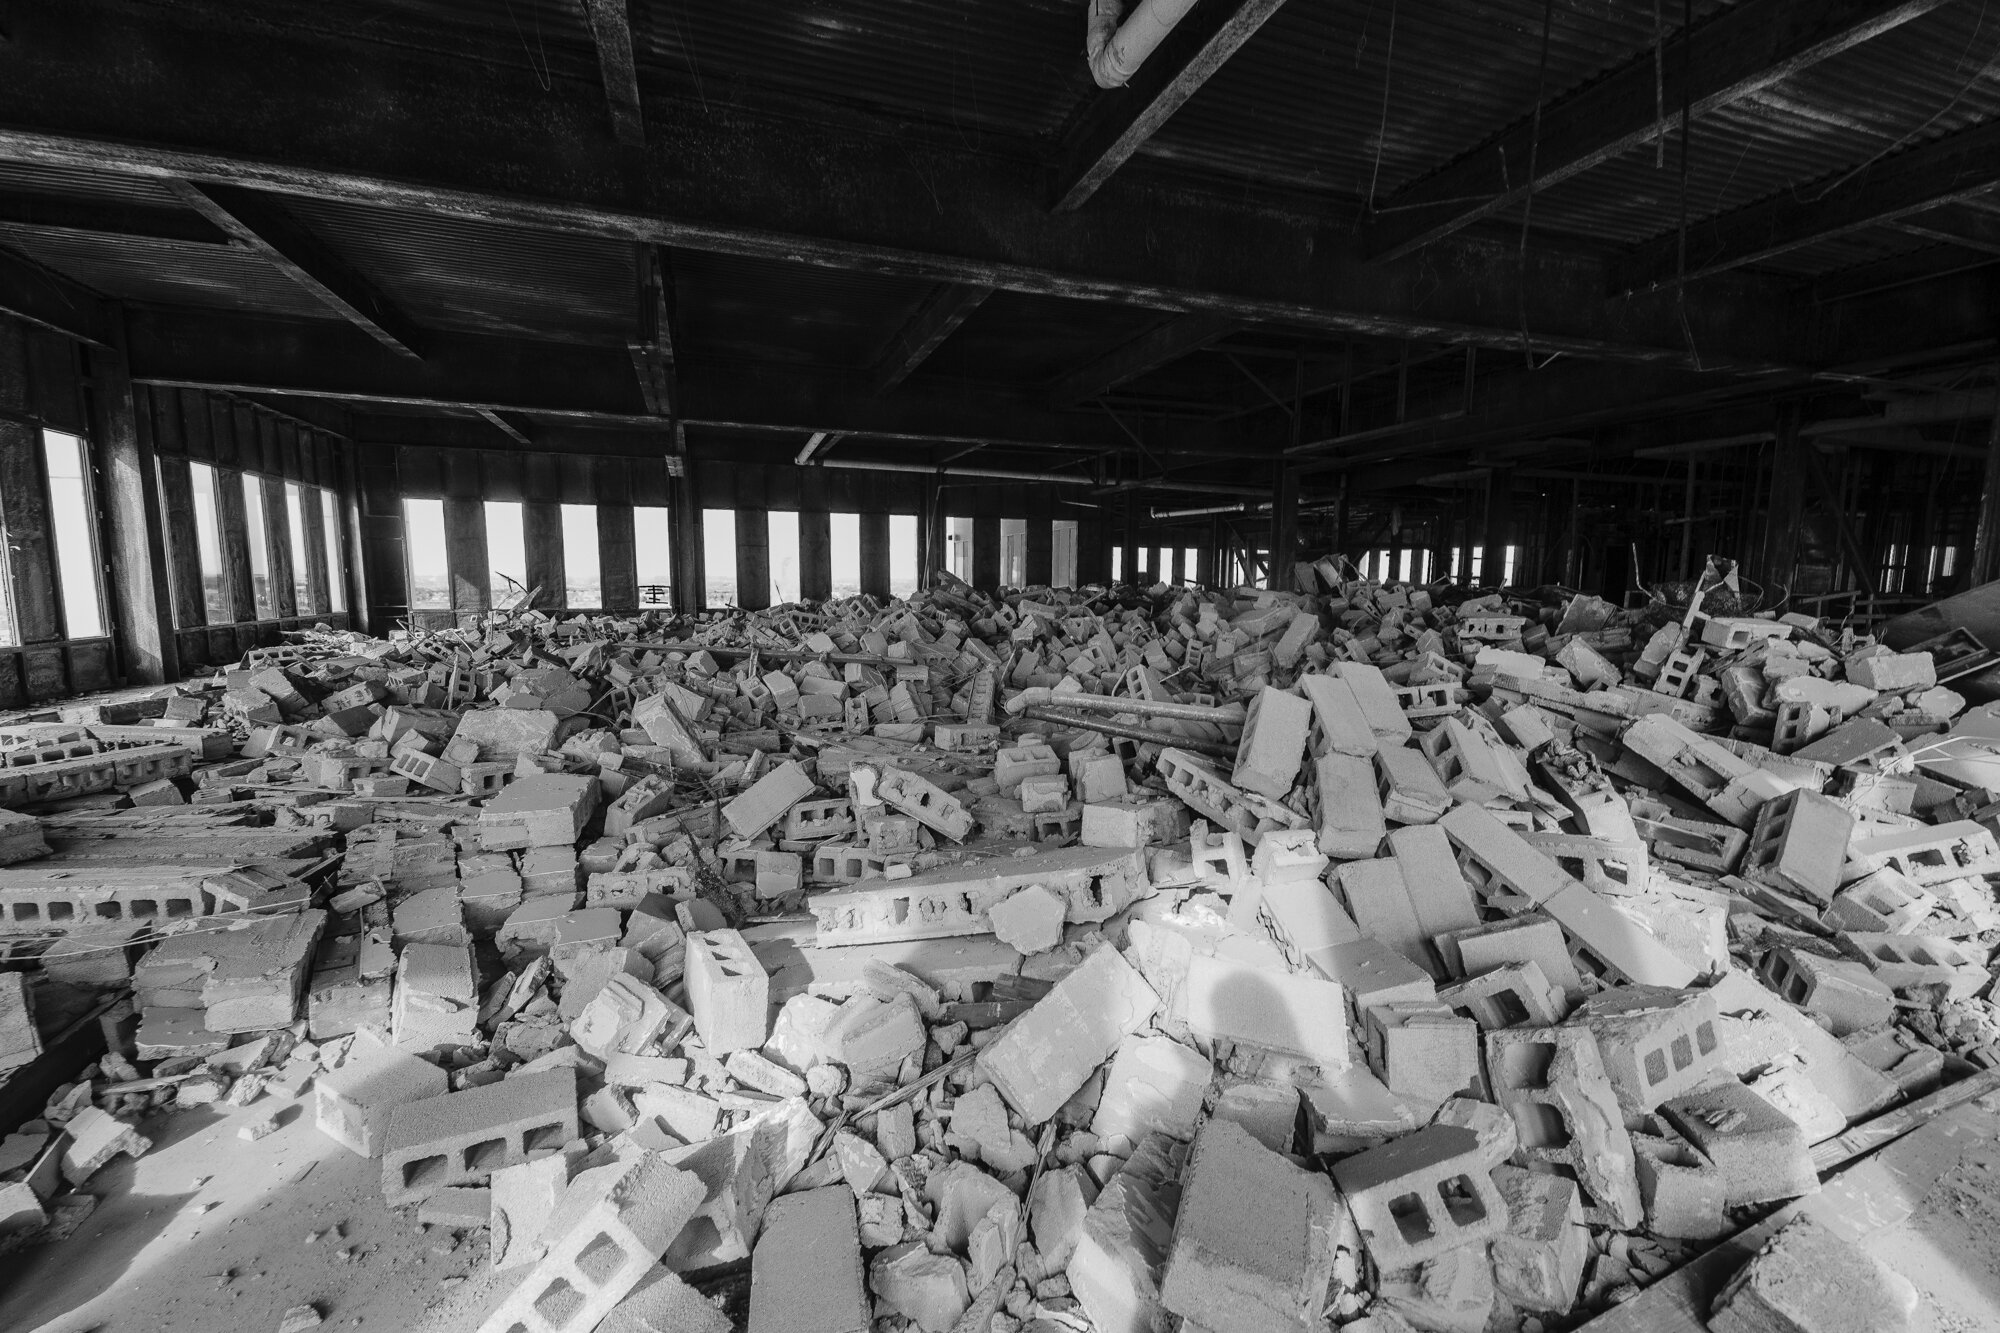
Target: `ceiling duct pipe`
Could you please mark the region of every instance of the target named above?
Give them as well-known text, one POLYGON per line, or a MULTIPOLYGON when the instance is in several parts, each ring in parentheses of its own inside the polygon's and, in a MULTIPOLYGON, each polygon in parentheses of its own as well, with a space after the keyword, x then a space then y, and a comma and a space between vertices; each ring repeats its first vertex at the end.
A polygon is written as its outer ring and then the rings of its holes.
POLYGON ((816 465, 831 469, 895 472, 965 478, 1075 485, 1095 485, 1095 479, 1073 474, 994 469, 926 466, 922 464, 840 459, 823 459, 816 465))
POLYGON ((1087 21, 1086 54, 1096 85, 1107 90, 1124 86, 1154 50, 1193 7, 1197 0, 1139 0, 1122 23, 1124 0, 1091 0, 1087 21))
POLYGON ((1156 507, 1150 510, 1150 517, 1155 520, 1170 519, 1237 513, 1244 512, 1245 506, 1241 503, 1191 508, 1162 510, 1156 507))

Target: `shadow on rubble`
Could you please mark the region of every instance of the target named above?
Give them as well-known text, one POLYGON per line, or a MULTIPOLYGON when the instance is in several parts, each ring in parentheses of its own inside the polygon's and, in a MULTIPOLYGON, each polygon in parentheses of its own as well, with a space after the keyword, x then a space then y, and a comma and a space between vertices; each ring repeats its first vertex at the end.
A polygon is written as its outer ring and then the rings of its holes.
MULTIPOLYGON (((212 1295, 213 1284, 206 1281, 220 1266, 203 1267, 198 1254, 210 1238, 198 1235, 165 1263, 149 1263, 145 1271, 134 1273, 134 1265, 144 1250, 177 1223, 186 1226, 192 1214, 189 1204, 201 1192, 192 1178, 175 1181, 181 1192, 152 1192, 144 1178, 148 1175, 146 1159, 121 1156, 69 1192, 94 1196, 98 1205, 67 1239, 17 1250, 0 1261, 0 1329, 13 1333, 80 1333, 103 1323, 95 1318, 73 1323, 63 1317, 128 1281, 134 1302, 151 1301, 160 1288, 173 1288, 195 1299, 193 1283, 199 1282, 212 1295)), ((153 1152, 205 1132, 223 1117, 206 1109, 148 1117, 138 1128, 154 1140, 153 1152)), ((226 1154, 218 1154, 216 1171, 227 1170, 226 1154)))

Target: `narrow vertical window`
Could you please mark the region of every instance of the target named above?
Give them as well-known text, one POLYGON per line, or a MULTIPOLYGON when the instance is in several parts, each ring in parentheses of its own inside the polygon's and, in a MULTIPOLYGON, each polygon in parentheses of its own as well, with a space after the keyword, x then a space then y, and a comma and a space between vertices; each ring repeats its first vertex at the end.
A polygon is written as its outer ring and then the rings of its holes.
POLYGON ((217 513, 216 476, 212 467, 202 462, 189 462, 191 492, 196 532, 196 547, 208 624, 227 624, 235 619, 224 577, 217 513))
POLYGON ((46 429, 43 435, 49 485, 50 515, 67 636, 72 639, 103 636, 104 630, 102 595, 98 575, 84 445, 78 436, 46 429))
POLYGON ((829 514, 830 560, 830 593, 835 599, 853 597, 860 592, 860 533, 859 514, 836 512, 829 514))
POLYGON ((338 502, 333 489, 327 488, 320 491, 323 519, 324 545, 330 613, 344 613, 347 608, 341 556, 341 532, 338 502))
POLYGON ((672 601, 672 539, 670 510, 665 507, 634 506, 634 553, 639 605, 643 608, 667 607, 672 601))
POLYGON ((560 517, 566 586, 562 605, 570 609, 599 608, 603 607, 598 536, 597 510, 595 504, 563 504, 560 508, 560 517))
POLYGON ((953 575, 968 583, 973 583, 974 557, 974 524, 972 518, 948 518, 948 525, 948 568, 953 575))
POLYGON ((1182 549, 1182 568, 1183 572, 1182 581, 1191 584, 1197 581, 1199 553, 1198 548, 1190 547, 1182 549))
POLYGON ((1023 519, 1001 519, 1002 561, 1000 579, 1002 586, 1021 587, 1026 583, 1025 564, 1027 521, 1023 519))
POLYGON ((770 598, 773 606, 798 601, 801 587, 799 514, 795 511, 771 510, 767 514, 768 553, 770 584, 770 598))
POLYGON ((1076 520, 1053 520, 1051 527, 1051 578, 1052 586, 1059 588, 1074 588, 1077 582, 1078 554, 1078 526, 1076 520))
POLYGON ((1124 546, 1114 546, 1111 553, 1111 577, 1114 582, 1119 582, 1124 580, 1123 566, 1124 546))
POLYGON ((410 609, 415 610, 445 611, 450 609, 450 587, 442 499, 406 499, 404 503, 405 517, 405 541, 409 579, 410 609))
POLYGON ((705 573, 704 606, 719 608, 735 606, 737 599, 737 581, 735 511, 724 509, 703 510, 703 541, 705 573))
MULTIPOLYGON (((484 505, 490 606, 495 609, 512 606, 527 591, 524 524, 521 505, 517 502, 485 501, 484 505)), ((545 606, 555 601, 555 589, 540 589, 537 600, 545 606)))
POLYGON ((277 615, 267 538, 268 531, 263 478, 245 472, 242 477, 245 500, 245 516, 256 619, 272 619, 277 615))
POLYGON ((915 593, 920 585, 920 570, 921 560, 918 550, 918 529, 917 516, 912 514, 891 514, 890 519, 890 593, 896 597, 907 597, 915 593))
POLYGON ((315 605, 311 594, 304 512, 301 489, 296 483, 286 482, 284 486, 289 532, 289 540, 296 615, 304 616, 324 613, 326 608, 315 605))

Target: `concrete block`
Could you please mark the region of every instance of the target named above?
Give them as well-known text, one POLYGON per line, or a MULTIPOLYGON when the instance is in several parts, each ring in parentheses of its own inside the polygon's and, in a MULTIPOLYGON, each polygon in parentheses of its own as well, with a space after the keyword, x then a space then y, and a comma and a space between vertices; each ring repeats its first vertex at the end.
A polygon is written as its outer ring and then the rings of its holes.
POLYGON ((595 1329, 634 1288, 654 1270, 661 1255, 693 1215, 702 1197, 701 1182, 651 1154, 582 1171, 569 1185, 544 1231, 547 1249, 523 1283, 480 1324, 480 1333, 581 1333, 595 1329))
POLYGON ((684 1038, 693 1021, 691 1016, 643 982, 621 972, 610 977, 570 1024, 570 1034, 580 1047, 602 1061, 616 1055, 642 1055, 656 1043, 669 1048, 684 1038))
POLYGON ((1514 1117, 1519 1138, 1517 1161, 1531 1168, 1566 1171, 1582 1185, 1590 1218, 1621 1229, 1636 1227, 1643 1215, 1634 1172, 1633 1152, 1616 1094, 1606 1073, 1593 1034, 1585 1027, 1565 1026, 1534 1029, 1509 1029, 1485 1034, 1488 1074, 1494 1099, 1514 1117))
POLYGON ((1638 1133, 1632 1134, 1637 1177, 1649 1229, 1659 1236, 1688 1240, 1714 1240, 1730 1234, 1734 1229, 1726 1215, 1726 1186, 1714 1164, 1683 1141, 1638 1133))
POLYGON ((923 1051, 927 1036, 921 1014, 913 997, 906 994, 884 1001, 872 996, 858 996, 845 1003, 827 1030, 825 1040, 830 1044, 834 1060, 847 1069, 851 1087, 858 1091, 894 1083, 905 1061, 923 1051))
POLYGON ((1346 992, 1336 983, 1311 976, 1289 974, 1223 957, 1197 956, 1190 961, 1184 998, 1186 1023, 1191 1031, 1209 1041, 1224 1040, 1261 1050, 1281 1052, 1311 1061, 1329 1076, 1347 1068, 1354 1061, 1346 1018, 1346 992))
POLYGON ((1173 1317, 1160 1303, 1160 1283, 1181 1202, 1179 1148, 1167 1135, 1146 1135, 1120 1171, 1103 1188, 1085 1216, 1076 1245, 1065 1270, 1073 1292, 1098 1333, 1153 1333, 1170 1326, 1173 1317))
POLYGON ((688 999, 695 1026, 710 1053, 719 1056, 741 1049, 762 1047, 769 1032, 769 977, 738 932, 724 929, 692 932, 687 935, 686 980, 688 999))
POLYGON ((1798 1125, 1751 1089, 1732 1081, 1663 1103, 1660 1113, 1694 1148, 1715 1165, 1725 1184, 1725 1202, 1730 1206, 1779 1201, 1817 1192, 1820 1187, 1810 1150, 1798 1125))
POLYGON ((813 790, 812 780, 796 762, 787 762, 772 770, 723 807, 722 815, 736 835, 747 839, 756 837, 782 819, 793 805, 809 797, 813 790))
POLYGON ((1358 706, 1378 738, 1392 743, 1384 749, 1400 748, 1412 733, 1410 722, 1396 703, 1394 691, 1379 668, 1366 663, 1344 661, 1334 663, 1330 669, 1333 675, 1348 685, 1358 706))
POLYGON ((1592 996, 1571 1017, 1571 1023, 1589 1028, 1595 1037, 1602 1064, 1628 1120, 1653 1110, 1663 1101, 1683 1094, 1707 1081, 1729 1056, 1723 1048, 1716 1000, 1710 991, 1631 986, 1592 996))
POLYGON ((1885 867, 1869 873, 1837 893, 1822 916, 1824 923, 1837 929, 1877 933, 1906 934, 1915 933, 1938 906, 1937 898, 1896 870, 1885 867))
POLYGON ((885 769, 880 772, 876 785, 876 792, 881 801, 904 814, 909 815, 941 835, 954 841, 963 841, 973 829, 972 817, 957 799, 916 774, 896 769, 885 769))
POLYGON ((1061 943, 1066 904, 1064 900, 1044 886, 1036 884, 1022 888, 988 909, 987 915, 995 937, 1024 954, 1042 953, 1061 943))
POLYGON ((1358 1012, 1382 1003, 1435 1000, 1435 987, 1429 975, 1373 937, 1364 937, 1308 955, 1314 969, 1328 980, 1342 987, 1358 1012))
POLYGON ((1822 1019, 1836 1038, 1893 1020, 1897 1011, 1895 993, 1865 964, 1851 960, 1827 958, 1805 949, 1782 948, 1767 950, 1759 966, 1759 977, 1768 988, 1805 1011, 1822 1019))
POLYGON ((1479 805, 1504 797, 1519 800, 1526 794, 1518 763, 1506 763, 1497 747, 1457 718, 1449 717, 1420 737, 1420 746, 1447 792, 1459 801, 1479 805))
POLYGON ((1401 869, 1403 884, 1416 916, 1420 932, 1427 941, 1445 933, 1476 927, 1480 921, 1473 893, 1454 856, 1449 831, 1437 825, 1422 824, 1398 827, 1388 833, 1389 851, 1401 869))
POLYGON ((1158 1035, 1133 1035, 1121 1042, 1106 1074, 1104 1095, 1091 1121, 1090 1132, 1107 1143, 1120 1139, 1133 1143, 1154 1131, 1184 1140, 1193 1136, 1214 1071, 1208 1060, 1192 1048, 1158 1035))
POLYGON ((773 1150, 776 1125, 752 1123, 727 1135, 661 1154, 670 1165, 696 1175, 705 1190, 697 1212, 663 1255, 664 1265, 677 1272, 691 1272, 750 1258, 757 1232, 776 1187, 773 1150))
POLYGON ((1159 997, 1136 970, 1109 945, 1101 945, 977 1056, 976 1066, 1030 1124, 1047 1120, 1069 1099, 1127 1035, 1140 1029, 1159 1008, 1159 997))
POLYGON ((1852 815, 1838 803, 1818 793, 1798 790, 1764 803, 1759 809, 1742 863, 1742 874, 1751 879, 1806 898, 1817 904, 1828 904, 1841 886, 1842 871, 1855 823, 1852 815))
POLYGON ((398 1105, 444 1095, 449 1091, 449 1079, 444 1069, 396 1048, 380 1046, 371 1040, 357 1039, 341 1067, 318 1074, 313 1085, 315 1125, 320 1131, 362 1157, 376 1157, 382 1152, 391 1114, 398 1105))
POLYGON ((1571 939, 1571 954, 1600 973, 1627 984, 1679 987, 1689 986, 1698 976, 1695 966, 1669 949, 1634 917, 1618 910, 1609 900, 1579 883, 1544 901, 1541 909, 1556 920, 1571 939))
POLYGON ((574 1071, 565 1069, 509 1078, 501 1082, 402 1104, 392 1108, 381 1152, 385 1201, 392 1207, 415 1202, 443 1188, 481 1182, 498 1170, 556 1150, 578 1135, 579 1125, 574 1071))
POLYGON ((752 1257, 749 1333, 868 1333, 872 1314, 865 1290, 854 1195, 846 1187, 836 1186, 800 1192, 772 1201, 752 1257))
POLYGON ((1552 859, 1539 853, 1483 807, 1461 804, 1450 810, 1438 823, 1458 850, 1461 866, 1471 873, 1474 886, 1485 892, 1494 884, 1539 905, 1581 882, 1564 872, 1552 859))
POLYGON ((69 1135, 60 1160, 61 1177, 73 1187, 80 1186, 118 1155, 140 1157, 150 1150, 153 1140, 138 1132, 134 1125, 87 1104, 64 1127, 69 1135))
POLYGON ((29 976, 23 972, 0 973, 0 1075, 33 1061, 41 1054, 43 1048, 35 1018, 29 976))
POLYGON ((1434 823, 1452 808, 1453 801, 1422 751, 1398 745, 1383 745, 1374 757, 1378 778, 1378 795, 1385 815, 1402 824, 1434 823))
POLYGON ((479 816, 480 844, 488 850, 511 850, 545 846, 572 846, 580 838, 600 799, 599 782, 595 776, 570 774, 545 774, 513 781, 484 805, 479 816))
POLYGON ((1315 782, 1309 793, 1319 851, 1329 857, 1343 860, 1374 856, 1387 830, 1382 799, 1378 790, 1374 765, 1366 758, 1330 751, 1314 759, 1315 782))
MULTIPOLYGON (((490 1262, 495 1273, 527 1267, 540 1259, 546 1250, 542 1235, 569 1184, 573 1162, 569 1153, 560 1152, 498 1170, 491 1175, 488 1191, 490 1209, 488 1222, 490 1262)), ((574 1150, 581 1155, 581 1144, 574 1150)))
POLYGON ((1372 1258, 1383 1271, 1413 1267, 1459 1247, 1482 1243, 1499 1234, 1508 1224, 1508 1206, 1482 1162, 1479 1140, 1474 1131, 1454 1126, 1432 1124, 1384 1145, 1335 1162, 1331 1170, 1372 1258))
POLYGON ((1478 1026, 1470 1020, 1458 1017, 1442 1004, 1385 1004, 1365 1010, 1363 1028, 1369 1067, 1390 1091, 1423 1106, 1438 1106, 1451 1097, 1476 1090, 1482 1083, 1478 1026))
POLYGON ((630 1292, 597 1327, 596 1333, 732 1333, 736 1325, 722 1309, 665 1267, 655 1265, 639 1281, 630 1292))
POLYGON ((1379 940, 1416 965, 1434 974, 1441 970, 1434 957, 1402 875, 1400 863, 1393 858, 1348 861, 1337 866, 1337 879, 1349 910, 1361 933, 1379 940))
POLYGON ((1494 1168, 1492 1177, 1507 1205, 1509 1221, 1505 1230, 1493 1238, 1490 1253, 1496 1287, 1516 1306, 1525 1310, 1564 1313, 1574 1304, 1592 1251, 1575 1183, 1562 1176, 1531 1172, 1511 1165, 1494 1168))
POLYGON ((1324 1176, 1303 1170, 1263 1146, 1230 1121, 1210 1121, 1197 1136, 1182 1183, 1182 1200, 1161 1291, 1162 1306, 1196 1326, 1219 1333, 1267 1333, 1271 1330, 1317 1331, 1334 1260, 1339 1201, 1324 1176))
POLYGON ((1265 686, 1251 702, 1243 729, 1230 782, 1237 787, 1278 801, 1288 795, 1298 775, 1313 714, 1311 705, 1300 697, 1265 686))
POLYGON ((2000 845, 1987 827, 1972 821, 1957 821, 1868 838, 1857 837, 1849 847, 1850 874, 1863 873, 1885 867, 1893 868, 1922 888, 1959 878, 2000 872, 2000 845))
POLYGON ((1508 963, 1534 962, 1547 980, 1573 1002, 1583 998, 1582 981, 1571 959, 1560 927, 1550 917, 1535 913, 1438 937, 1438 946, 1448 960, 1456 958, 1458 970, 1469 977, 1476 977, 1508 963))
POLYGON ((1922 1302, 1916 1287, 1906 1278, 1878 1261, 1867 1249, 1841 1237, 1810 1216, 1795 1217, 1729 1280, 1709 1307, 1707 1329, 1717 1333, 1905 1333, 1922 1302))
POLYGON ((951 1333, 970 1301, 963 1265, 954 1256, 930 1254, 921 1242, 912 1241, 885 1249, 875 1257, 869 1268, 869 1285, 881 1310, 905 1318, 925 1333, 951 1333))
POLYGON ((1347 681, 1331 675, 1309 673, 1300 677, 1298 684, 1313 712, 1308 741, 1309 752, 1317 757, 1331 753, 1367 759, 1377 753, 1379 742, 1347 681))
POLYGON ((479 998, 469 944, 449 945, 409 944, 398 958, 392 1014, 393 1044, 415 1054, 431 1054, 477 1041, 479 998))
POLYGON ((1561 1022, 1569 1007, 1563 992, 1548 981, 1535 961, 1504 964, 1437 991, 1437 1002, 1453 1010, 1466 1012, 1483 1031, 1520 1026, 1548 1026, 1561 1022))
POLYGON ((1928 652, 1897 653, 1871 650, 1845 659, 1845 676, 1850 683, 1881 692, 1897 692, 1932 688, 1937 682, 1932 655, 1928 652))

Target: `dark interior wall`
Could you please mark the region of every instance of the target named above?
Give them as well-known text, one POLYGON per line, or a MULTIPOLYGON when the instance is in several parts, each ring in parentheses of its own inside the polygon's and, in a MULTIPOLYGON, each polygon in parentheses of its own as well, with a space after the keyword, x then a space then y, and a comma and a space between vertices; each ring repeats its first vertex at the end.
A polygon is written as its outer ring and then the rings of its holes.
POLYGON ((346 443, 339 437, 225 394, 138 384, 132 391, 139 431, 156 457, 166 522, 165 576, 171 589, 176 648, 183 670, 235 661, 250 647, 278 643, 283 631, 323 622, 345 628, 352 617, 332 611, 324 542, 332 545, 347 607, 358 606, 359 580, 346 534, 353 497, 346 443), (210 615, 203 592, 190 469, 194 461, 214 468, 227 618, 210 615), (334 491, 342 523, 328 533, 315 495, 300 497, 305 529, 309 606, 298 606, 294 590, 290 522, 283 486, 286 481, 334 491), (242 479, 246 473, 262 478, 272 614, 259 615, 255 600, 242 479))
MULTIPOLYGON (((800 514, 800 575, 804 596, 825 595, 832 571, 829 514, 858 514, 862 591, 886 598, 892 574, 889 518, 899 513, 919 519, 919 538, 945 516, 972 516, 996 528, 1000 517, 1028 520, 1027 558, 1031 583, 1050 577, 1052 520, 1077 521, 1077 581, 1102 580, 1109 574, 1101 509, 1069 503, 1060 489, 1026 483, 953 483, 940 489, 927 474, 813 467, 697 456, 679 478, 664 457, 408 446, 380 440, 354 445, 368 608, 382 625, 410 615, 402 500, 409 498, 447 501, 447 550, 455 550, 452 584, 467 584, 464 602, 438 621, 480 609, 484 585, 471 567, 480 501, 522 501, 530 582, 553 590, 561 587, 560 504, 596 504, 604 610, 643 608, 634 567, 633 506, 669 508, 678 531, 672 550, 674 599, 681 609, 699 609, 704 584, 702 512, 723 509, 736 513, 738 604, 757 607, 768 603, 769 557, 766 517, 772 510, 800 514)), ((559 605, 559 591, 540 596, 538 606, 559 605)))
MULTIPOLYGON (((117 682, 117 665, 111 637, 71 638, 65 625, 41 431, 48 427, 89 438, 89 415, 79 349, 73 341, 22 322, 0 317, 0 533, 6 540, 4 591, 13 628, 10 642, 0 642, 0 707, 16 706, 110 686, 117 682)), ((98 550, 106 549, 105 534, 96 533, 98 550)), ((107 598, 113 581, 102 579, 107 598)))

